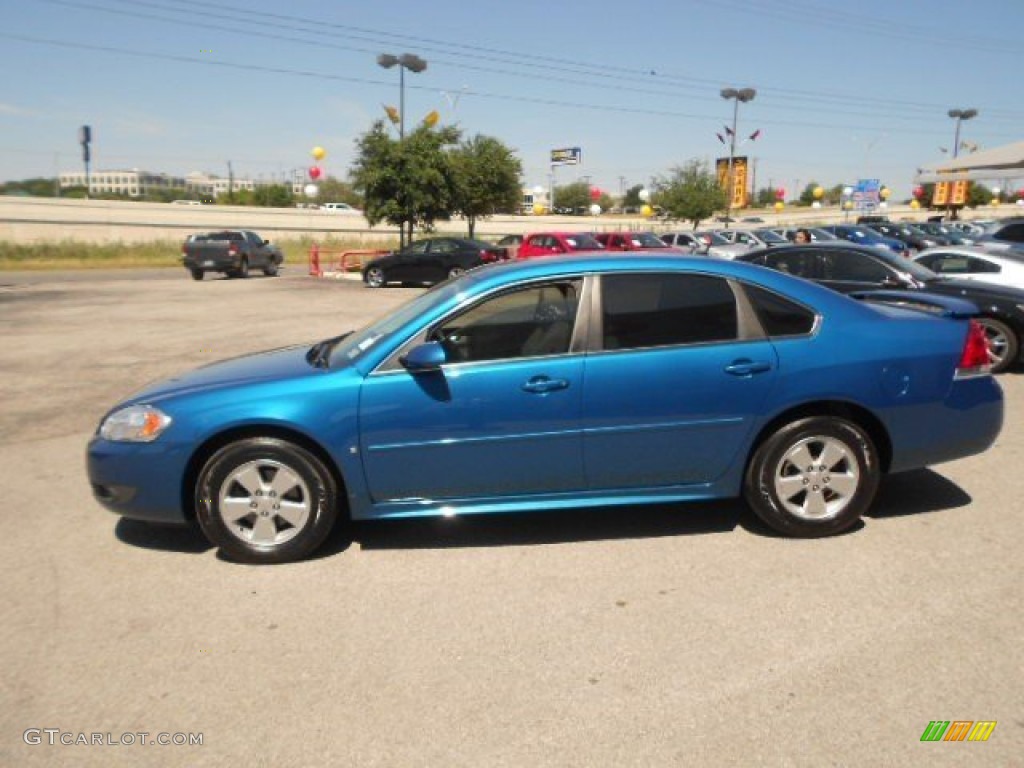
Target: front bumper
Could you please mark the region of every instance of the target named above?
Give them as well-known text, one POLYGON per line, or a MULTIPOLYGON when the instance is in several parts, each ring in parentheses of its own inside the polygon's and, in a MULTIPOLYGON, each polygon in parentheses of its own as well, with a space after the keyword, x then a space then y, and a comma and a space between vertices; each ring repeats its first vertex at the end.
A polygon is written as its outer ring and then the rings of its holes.
POLYGON ((135 443, 113 442, 94 435, 87 448, 87 474, 96 500, 110 511, 129 518, 158 522, 187 523, 191 512, 191 503, 188 512, 184 509, 182 487, 189 456, 185 446, 158 440, 152 443, 135 443))

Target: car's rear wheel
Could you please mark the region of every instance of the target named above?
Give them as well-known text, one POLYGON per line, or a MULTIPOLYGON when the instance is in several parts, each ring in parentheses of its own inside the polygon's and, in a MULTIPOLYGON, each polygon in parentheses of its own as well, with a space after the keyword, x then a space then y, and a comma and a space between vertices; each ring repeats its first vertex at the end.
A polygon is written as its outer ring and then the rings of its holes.
POLYGON ((242 257, 239 263, 239 265, 235 273, 235 277, 242 278, 249 278, 249 265, 247 257, 242 257))
POLYGON ((991 317, 977 317, 977 321, 984 330, 988 347, 989 357, 993 373, 1001 372, 1012 366, 1017 359, 1020 349, 1018 337, 1006 323, 991 317))
POLYGON ((190 274, 193 280, 199 281, 203 280, 205 274, 203 270, 194 268, 190 270, 190 274))
POLYGON ((375 288, 380 288, 386 283, 386 277, 384 271, 379 267, 369 267, 364 274, 364 281, 368 287, 375 288))
POLYGON ((299 560, 309 555, 321 545, 335 524, 337 517, 338 492, 332 475, 318 458, 300 446, 275 438, 251 438, 229 444, 209 458, 199 475, 196 490, 197 518, 204 533, 226 556, 237 561, 261 564, 299 560))
POLYGON ((744 487, 745 498, 759 518, 775 530, 788 535, 809 538, 835 534, 852 527, 869 507, 876 493, 880 477, 877 452, 870 438, 859 426, 843 418, 817 416, 798 420, 783 426, 767 438, 756 450, 747 471, 744 487))

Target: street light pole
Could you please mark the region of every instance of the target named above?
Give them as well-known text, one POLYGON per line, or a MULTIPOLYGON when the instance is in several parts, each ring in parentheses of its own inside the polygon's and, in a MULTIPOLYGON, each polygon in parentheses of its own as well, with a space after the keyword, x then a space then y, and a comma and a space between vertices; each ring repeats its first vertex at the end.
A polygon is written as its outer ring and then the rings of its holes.
POLYGON ((731 222, 731 212, 735 186, 734 173, 734 164, 736 143, 738 112, 738 106, 740 102, 750 102, 756 95, 756 90, 751 88, 738 89, 728 88, 720 90, 720 94, 723 99, 734 99, 734 111, 733 115, 728 168, 727 213, 725 225, 727 230, 731 222))
POLYGON ((979 112, 975 109, 952 109, 948 111, 948 116, 956 120, 955 127, 955 136, 952 153, 954 158, 958 157, 959 145, 959 139, 961 126, 961 122, 976 117, 979 112))
MULTIPOLYGON (((423 72, 427 67, 427 61, 413 54, 405 53, 398 57, 391 54, 380 54, 377 58, 377 64, 386 70, 398 65, 400 76, 400 93, 399 124, 400 144, 404 145, 404 122, 405 118, 404 99, 405 88, 404 83, 404 72, 407 68, 411 72, 418 73, 423 72)), ((405 222, 400 225, 400 248, 404 248, 406 243, 405 222)), ((411 218, 408 222, 409 228, 409 240, 412 240, 412 223, 411 218)))

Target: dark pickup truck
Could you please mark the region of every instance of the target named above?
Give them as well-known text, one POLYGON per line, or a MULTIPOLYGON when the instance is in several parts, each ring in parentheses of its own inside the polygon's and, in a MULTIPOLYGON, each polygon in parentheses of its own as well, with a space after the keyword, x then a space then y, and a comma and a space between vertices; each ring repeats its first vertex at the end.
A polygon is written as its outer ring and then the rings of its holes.
POLYGON ((226 230, 191 235, 182 246, 183 264, 195 280, 202 280, 206 272, 220 272, 232 277, 248 278, 250 268, 261 269, 266 276, 276 276, 284 258, 281 250, 254 232, 247 230, 226 230))

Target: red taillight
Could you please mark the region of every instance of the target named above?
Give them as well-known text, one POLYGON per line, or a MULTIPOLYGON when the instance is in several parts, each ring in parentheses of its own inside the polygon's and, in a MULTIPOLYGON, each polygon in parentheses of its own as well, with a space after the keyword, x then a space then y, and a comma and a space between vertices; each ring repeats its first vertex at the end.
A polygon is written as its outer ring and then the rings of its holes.
POLYGON ((981 375, 989 373, 991 367, 988 344, 983 326, 972 318, 969 322, 969 327, 961 357, 956 373, 958 378, 968 377, 974 375, 981 375))
POLYGON ((230 243, 228 251, 229 255, 237 255, 239 251, 239 247, 235 242, 230 243))
POLYGON ((183 244, 181 249, 183 255, 188 255, 188 253, 187 244, 183 244))

